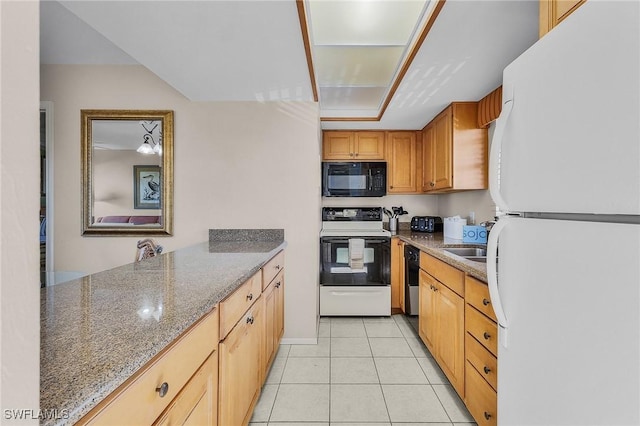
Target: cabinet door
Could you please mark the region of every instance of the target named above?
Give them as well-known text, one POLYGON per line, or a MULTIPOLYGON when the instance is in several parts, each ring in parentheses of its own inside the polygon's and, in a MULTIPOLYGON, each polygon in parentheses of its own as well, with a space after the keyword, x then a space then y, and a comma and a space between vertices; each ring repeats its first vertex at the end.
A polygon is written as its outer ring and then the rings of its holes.
POLYGON ((401 261, 401 254, 404 248, 401 240, 397 237, 393 237, 391 243, 391 309, 399 309, 401 305, 400 296, 401 287, 402 287, 404 283, 401 279, 401 271, 404 267, 404 265, 401 261))
POLYGON ((448 107, 445 111, 434 123, 434 133, 432 153, 434 157, 433 164, 433 190, 439 190, 453 187, 452 164, 452 107, 448 107))
POLYGON ((218 377, 218 353, 216 350, 204 363, 182 390, 162 416, 154 424, 159 426, 162 425, 191 425, 196 426, 217 425, 217 405, 218 401, 217 397, 218 377))
POLYGON ((274 290, 276 294, 275 297, 276 302, 275 307, 275 313, 274 311, 275 319, 274 323, 275 331, 274 336, 275 340, 274 347, 274 353, 277 351, 279 344, 284 332, 284 303, 285 299, 284 290, 285 292, 284 283, 284 271, 281 271, 278 277, 276 277, 275 288, 274 290))
POLYGON ((354 147, 355 143, 355 137, 354 132, 323 132, 323 160, 353 160, 355 157, 354 147))
POLYGON ((433 354, 436 342, 437 319, 436 306, 436 289, 437 281, 421 269, 419 275, 419 335, 427 347, 433 354))
POLYGON ((384 132, 379 132, 361 131, 359 132, 354 132, 355 141, 354 150, 354 155, 356 160, 385 160, 385 136, 384 132))
POLYGON ((464 398, 464 299, 444 285, 438 283, 437 288, 436 305, 437 321, 437 352, 441 367, 460 396, 464 398))
POLYGON ((581 5, 587 0, 540 0, 539 11, 540 15, 539 26, 539 38, 544 35, 557 25, 581 5))
POLYGON ((388 154, 387 158, 388 164, 388 193, 417 193, 417 140, 415 132, 408 131, 406 132, 389 132, 387 140, 388 154))
POLYGON ((220 366, 219 371, 219 425, 247 425, 260 392, 261 385, 262 353, 262 336, 264 324, 261 322, 263 317, 263 300, 260 298, 219 345, 220 366))
POLYGON ((271 283, 268 288, 264 291, 262 296, 264 299, 264 322, 263 345, 263 356, 262 379, 264 379, 269 366, 275 353, 275 325, 276 313, 277 295, 275 285, 275 283, 271 283))
POLYGON ((423 143, 423 155, 422 164, 423 168, 422 183, 422 191, 427 192, 434 189, 435 185, 435 177, 434 173, 435 169, 435 136, 434 125, 429 125, 424 129, 422 137, 423 143))

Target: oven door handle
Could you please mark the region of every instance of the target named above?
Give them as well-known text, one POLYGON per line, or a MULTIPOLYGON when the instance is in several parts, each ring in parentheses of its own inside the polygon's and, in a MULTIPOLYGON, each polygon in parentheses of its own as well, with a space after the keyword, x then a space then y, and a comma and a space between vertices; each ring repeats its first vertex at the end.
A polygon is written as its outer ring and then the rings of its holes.
POLYGON ((357 238, 364 239, 366 243, 374 243, 372 244, 381 243, 388 243, 390 239, 373 239, 369 237, 321 237, 321 243, 337 243, 348 242, 349 239, 357 238))

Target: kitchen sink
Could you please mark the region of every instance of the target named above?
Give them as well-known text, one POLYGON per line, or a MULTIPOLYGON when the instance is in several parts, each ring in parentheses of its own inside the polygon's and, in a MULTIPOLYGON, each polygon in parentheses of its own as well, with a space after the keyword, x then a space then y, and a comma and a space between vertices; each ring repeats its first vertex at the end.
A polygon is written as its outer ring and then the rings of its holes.
MULTIPOLYGON (((458 256, 465 257, 486 257, 486 248, 460 247, 456 247, 454 248, 445 248, 444 251, 458 256)), ((475 259, 470 259, 473 260, 475 259)))

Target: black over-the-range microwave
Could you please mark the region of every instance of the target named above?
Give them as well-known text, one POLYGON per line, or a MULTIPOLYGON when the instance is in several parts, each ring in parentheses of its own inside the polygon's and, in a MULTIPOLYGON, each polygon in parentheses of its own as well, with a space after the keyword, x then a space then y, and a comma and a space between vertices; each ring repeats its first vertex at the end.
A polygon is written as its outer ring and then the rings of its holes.
POLYGON ((387 162, 322 162, 322 195, 329 197, 380 197, 386 195, 386 186, 387 166, 387 162))

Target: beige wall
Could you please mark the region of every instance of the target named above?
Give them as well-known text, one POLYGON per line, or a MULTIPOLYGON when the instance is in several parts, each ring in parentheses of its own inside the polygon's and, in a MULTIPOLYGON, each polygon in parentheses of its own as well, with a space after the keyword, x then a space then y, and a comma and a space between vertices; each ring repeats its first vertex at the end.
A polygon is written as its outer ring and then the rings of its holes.
POLYGON ((91 273, 132 262, 135 251, 136 237, 81 237, 80 232, 80 109, 174 109, 174 177, 174 237, 158 237, 158 242, 168 251, 208 240, 208 228, 283 228, 288 242, 285 339, 315 339, 318 290, 318 241, 320 206, 320 155, 318 139, 319 115, 317 104, 300 102, 284 103, 236 102, 204 103, 190 102, 142 66, 72 66, 48 65, 41 68, 41 100, 53 101, 55 146, 55 269, 91 273))
POLYGON ((39 42, 39 2, 12 2, 0 1, 0 248, 0 406, 3 424, 38 425, 38 417, 17 421, 8 410, 37 410, 39 405, 39 250, 38 246, 39 208, 39 105, 38 82, 39 42))

